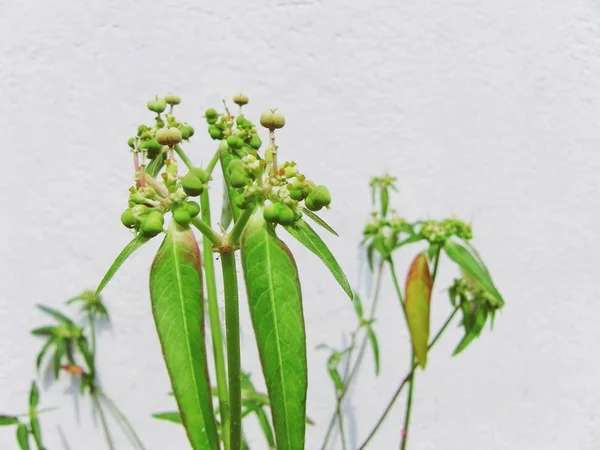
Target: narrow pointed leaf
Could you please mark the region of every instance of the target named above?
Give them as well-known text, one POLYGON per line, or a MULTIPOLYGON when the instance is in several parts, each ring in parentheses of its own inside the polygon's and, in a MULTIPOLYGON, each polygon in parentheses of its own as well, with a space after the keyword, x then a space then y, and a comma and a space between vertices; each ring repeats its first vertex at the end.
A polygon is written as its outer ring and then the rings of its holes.
POLYGON ((29 405, 30 409, 34 409, 38 406, 39 402, 39 391, 35 382, 32 382, 30 390, 29 405))
POLYGON ((31 334, 37 336, 50 336, 54 334, 55 327, 53 326, 42 326, 44 327, 39 327, 35 329, 31 330, 31 334))
POLYGON ((469 250, 457 243, 448 240, 444 245, 444 249, 449 258, 453 260, 456 263, 469 275, 498 302, 498 306, 502 306, 504 301, 494 284, 487 269, 481 264, 478 257, 473 256, 469 250))
POLYGON ((17 441, 21 450, 30 450, 29 441, 29 436, 28 431, 25 425, 21 424, 17 427, 16 434, 17 441))
POLYGON ((0 426, 8 426, 16 424, 20 423, 18 417, 14 416, 2 415, 0 415, 0 426))
POLYGON ((302 213, 304 214, 316 223, 334 235, 338 237, 339 237, 339 234, 328 224, 319 216, 312 211, 305 207, 302 207, 302 213))
POLYGON ((42 443, 41 431, 40 424, 38 419, 34 417, 30 421, 30 426, 31 432, 34 438, 34 440, 38 449, 39 450, 44 450, 42 443))
POLYGON ((266 441, 269 449, 275 449, 275 440, 272 427, 267 415, 265 411, 263 406, 251 403, 252 402, 244 402, 244 407, 255 414, 266 441))
POLYGON ((36 305, 38 309, 46 313, 54 318, 58 321, 62 323, 73 325, 74 325, 74 322, 69 318, 57 310, 43 305, 36 305))
POLYGON ((57 339, 55 342, 55 350, 53 358, 53 373, 54 379, 58 379, 61 366, 62 359, 65 354, 66 350, 66 343, 64 339, 57 339))
POLYGON ((164 413, 157 413, 152 415, 153 418, 160 420, 166 421, 177 424, 182 424, 181 416, 180 416, 179 412, 166 412, 164 413))
POLYGON ((470 343, 480 335, 482 330, 485 325, 487 318, 488 313, 486 307, 480 307, 477 311, 473 322, 466 331, 465 335, 456 348, 453 353, 453 357, 457 355, 467 348, 470 343))
POLYGON ((270 400, 277 445, 278 450, 304 450, 307 384, 306 342, 300 285, 295 262, 288 248, 276 235, 273 228, 264 221, 261 207, 257 209, 247 224, 242 236, 241 247, 242 261, 251 316, 259 351, 263 371, 270 400))
POLYGON ((55 343, 55 339, 53 338, 49 338, 42 347, 40 351, 36 357, 36 368, 38 371, 40 367, 45 354, 50 346, 55 343))
POLYGON ((380 355, 378 341, 373 329, 370 325, 367 329, 367 335, 372 349, 374 360, 375 368, 375 372, 378 376, 380 372, 380 355))
POLYGON ((359 321, 362 321, 364 317, 364 312, 362 304, 362 302, 358 293, 354 291, 353 296, 353 303, 356 314, 359 321))
POLYGON ((327 367, 329 375, 334 384, 336 391, 341 392, 344 390, 344 385, 340 372, 339 374, 338 366, 343 354, 339 352, 334 352, 328 359, 327 363, 327 367))
POLYGON ((387 186, 383 186, 381 190, 381 195, 380 199, 381 203, 381 212, 383 219, 387 216, 389 205, 389 194, 387 186))
POLYGON ((407 278, 405 290, 406 294, 405 307, 408 325, 416 357, 420 367, 425 368, 427 361, 427 353, 429 340, 430 326, 430 302, 432 283, 428 262, 424 253, 420 253, 415 258, 411 264, 407 278))
POLYGON ((123 249, 112 264, 103 278, 100 282, 96 290, 95 295, 98 296, 106 286, 124 262, 139 248, 145 243, 148 242, 149 239, 145 237, 140 234, 131 240, 123 249))
POLYGON ((353 295, 353 291, 345 275, 336 259, 326 245, 315 231, 304 220, 300 219, 292 225, 283 227, 289 233, 308 249, 316 255, 322 260, 349 297, 352 299, 353 295))
POLYGON ((187 434, 194 450, 219 448, 218 438, 212 402, 206 355, 204 327, 201 257, 196 238, 191 230, 181 228, 173 221, 152 265, 150 276, 150 290, 153 314, 163 354, 173 389, 187 434))

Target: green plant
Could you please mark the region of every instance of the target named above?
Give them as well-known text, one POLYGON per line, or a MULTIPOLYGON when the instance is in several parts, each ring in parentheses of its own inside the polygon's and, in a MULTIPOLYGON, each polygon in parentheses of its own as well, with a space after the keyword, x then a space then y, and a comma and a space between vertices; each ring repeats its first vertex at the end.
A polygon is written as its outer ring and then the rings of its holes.
POLYGON ((433 220, 408 222, 389 208, 390 191, 396 191, 395 178, 386 176, 371 180, 373 211, 372 221, 365 226, 363 244, 366 250, 369 269, 375 273, 374 293, 369 313, 365 315, 360 297, 357 292, 354 297, 355 310, 359 323, 352 333, 349 346, 342 350, 332 349, 327 368, 334 386, 336 405, 322 446, 323 450, 327 449, 335 430, 339 433, 342 448, 347 449, 342 408, 343 401, 360 368, 369 342, 374 356, 375 373, 379 376, 380 368, 379 346, 374 328, 384 270, 388 269, 395 288, 396 295, 410 335, 408 373, 402 378, 388 405, 360 447, 364 450, 374 436, 405 387, 408 386, 405 417, 400 440, 400 449, 405 450, 407 446, 417 368, 425 369, 429 352, 442 336, 457 314, 462 314, 461 324, 465 331, 464 336, 455 349, 453 355, 458 355, 481 333, 489 318, 492 327, 496 311, 504 306, 504 302, 479 254, 471 244, 472 232, 469 224, 454 218, 437 221, 433 220), (443 254, 458 267, 463 277, 454 280, 448 291, 452 310, 447 319, 432 338, 430 331, 430 307, 433 288, 443 254), (417 243, 426 244, 426 249, 418 252, 410 265, 403 291, 393 257, 408 246, 417 243), (344 374, 339 371, 342 362, 345 366, 344 374))

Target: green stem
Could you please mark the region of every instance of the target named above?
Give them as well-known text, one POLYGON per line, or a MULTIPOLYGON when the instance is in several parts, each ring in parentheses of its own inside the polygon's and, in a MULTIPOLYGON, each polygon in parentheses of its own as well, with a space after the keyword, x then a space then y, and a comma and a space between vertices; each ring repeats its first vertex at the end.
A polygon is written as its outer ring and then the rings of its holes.
POLYGON ((414 369, 415 365, 415 358, 414 351, 411 351, 410 361, 411 373, 408 383, 409 383, 409 389, 406 407, 405 418, 402 433, 401 443, 400 450, 406 450, 408 433, 409 428, 410 424, 411 415, 413 400, 414 386, 415 382, 414 382, 416 373, 414 369))
MULTIPOLYGON (((413 362, 412 368, 408 374, 404 377, 381 416, 370 433, 367 438, 359 448, 358 450, 363 450, 374 436, 382 424, 406 385, 412 376, 415 369, 418 366, 413 362)), ((460 308, 456 307, 442 326, 428 347, 428 351, 430 351, 438 341, 449 325, 460 308)))
POLYGON ((408 320, 404 300, 402 292, 399 281, 396 274, 395 265, 392 258, 388 260, 389 264, 393 282, 396 292, 398 298, 406 321, 407 326, 408 328, 408 320))
MULTIPOLYGON (((368 336, 365 331, 356 360, 352 363, 349 361, 344 374, 344 388, 340 395, 340 402, 343 400, 349 389, 352 382, 357 374, 363 359, 368 341, 368 336), (353 369, 348 370, 349 366, 353 369)), ((373 300, 369 314, 369 318, 373 318, 375 314, 379 298, 382 283, 383 267, 384 261, 381 261, 377 269, 375 285, 375 290, 373 296, 373 300)), ((325 450, 326 448, 336 423, 336 413, 335 411, 330 420, 327 432, 320 450, 325 450)), ((355 333, 355 334, 360 330, 361 326, 360 324, 355 333)))
POLYGON ((101 424, 105 437, 109 450, 113 450, 115 449, 110 433, 104 412, 101 403, 99 402, 98 395, 95 391, 92 396, 93 403, 98 414, 101 422, 101 424))
POLYGON ((229 385, 230 431, 230 450, 240 450, 241 444, 241 377, 240 342, 239 305, 235 253, 231 251, 221 253, 221 258, 224 288, 226 329, 228 375, 229 385))
POLYGON ((95 359, 96 343, 95 320, 94 313, 90 312, 88 314, 88 318, 90 330, 90 351, 91 367, 89 367, 90 373, 92 380, 95 378, 95 359))
POLYGON ((248 221, 254 212, 250 207, 249 209, 244 210, 235 224, 229 235, 229 243, 233 246, 238 246, 241 235, 248 221))
POLYGON ((346 450, 347 448, 343 418, 343 414, 341 409, 342 401, 340 396, 338 395, 336 402, 337 403, 336 408, 336 415, 337 415, 340 432, 341 441, 342 445, 342 450, 346 450))
POLYGON ((214 169, 214 168, 219 161, 220 159, 220 150, 217 150, 212 158, 206 168, 206 172, 210 175, 211 175, 214 169))
POLYGON ((97 393, 104 401, 108 407, 118 420, 129 435, 131 439, 140 450, 145 450, 145 448, 136 432, 124 414, 120 410, 116 405, 112 399, 105 394, 104 391, 97 387, 96 386, 97 393))
POLYGON ((222 245, 222 240, 220 236, 205 222, 201 218, 195 217, 191 222, 200 232, 210 240, 213 245, 218 247, 222 245))
MULTIPOLYGON (((223 431, 223 438, 225 450, 229 450, 229 406, 227 380, 227 371, 224 357, 223 342, 220 311, 219 310, 214 261, 211 242, 205 235, 202 240, 203 250, 203 259, 206 283, 208 311, 215 369, 217 389, 217 394, 219 402, 219 407, 223 431)), ((205 190, 201 197, 201 215, 204 222, 210 225, 211 221, 209 192, 205 190)))
POLYGON ((187 156, 180 145, 175 145, 174 149, 177 154, 188 168, 188 169, 192 169, 194 166, 192 162, 187 156))

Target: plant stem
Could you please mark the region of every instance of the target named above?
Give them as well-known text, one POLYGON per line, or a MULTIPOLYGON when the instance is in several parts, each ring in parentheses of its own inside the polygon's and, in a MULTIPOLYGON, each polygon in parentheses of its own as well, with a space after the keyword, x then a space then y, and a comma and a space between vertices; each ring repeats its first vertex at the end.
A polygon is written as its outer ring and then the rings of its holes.
POLYGON ((180 145, 175 145, 174 149, 177 154, 188 168, 188 169, 192 169, 194 166, 192 162, 187 156, 180 145))
POLYGON ((118 420, 129 435, 131 439, 140 450, 145 450, 145 448, 136 432, 124 414, 120 410, 116 405, 112 399, 106 395, 104 391, 97 387, 96 386, 97 393, 104 401, 108 407, 118 420))
POLYGON ((393 283, 396 291, 397 296, 401 305, 401 306, 406 322, 408 328, 408 320, 404 300, 402 292, 399 281, 396 274, 395 265, 391 256, 389 260, 390 269, 392 276, 393 283))
POLYGON ((233 228, 229 234, 229 241, 230 245, 234 246, 238 245, 242 233, 248 221, 254 212, 254 210, 249 208, 245 210, 240 216, 236 222, 233 228))
POLYGON ((414 383, 416 373, 414 369, 415 365, 415 360, 414 349, 411 353, 410 360, 411 374, 408 382, 409 384, 409 389, 406 407, 405 418, 403 427, 402 432, 401 443, 400 450, 406 450, 408 433, 409 428, 410 424, 411 414, 413 401, 414 383))
POLYGON ((111 438, 110 433, 104 412, 101 403, 99 402, 98 395, 95 391, 92 395, 92 399, 95 407, 100 419, 102 428, 104 433, 105 437, 109 450, 114 450, 115 448, 111 438))
POLYGON ((209 239, 214 246, 221 246, 222 240, 220 236, 205 222, 201 219, 197 217, 194 217, 191 222, 201 233, 209 239))
POLYGON ((346 440, 345 435, 345 431, 343 421, 343 415, 341 407, 342 405, 342 400, 339 394, 338 395, 336 401, 336 414, 338 421, 342 446, 342 450, 346 450, 347 448, 346 440))
MULTIPOLYGON (((366 348, 368 341, 367 333, 365 331, 360 347, 357 358, 352 365, 349 360, 344 376, 344 388, 339 397, 340 404, 342 402, 349 389, 349 388, 357 373, 365 353, 366 348), (351 365, 352 369, 348 370, 351 365)), ((381 261, 377 268, 374 294, 369 316, 372 319, 376 311, 382 282, 383 268, 384 261, 381 261)), ((320 450, 325 450, 326 448, 332 433, 336 422, 336 413, 335 411, 330 420, 327 432, 320 450)), ((361 326, 359 325, 356 332, 360 331, 361 326)))
POLYGON ((241 373, 240 350, 240 334, 238 288, 235 257, 235 253, 232 251, 221 253, 221 258, 224 288, 226 329, 229 393, 230 419, 230 450, 240 450, 241 444, 241 373))
POLYGON ((220 158, 220 150, 217 150, 210 161, 206 168, 206 172, 210 175, 211 175, 214 168, 218 162, 220 158))
MULTIPOLYGON (((413 361, 412 370, 404 377, 381 416, 367 438, 359 448, 358 450, 363 450, 373 437, 391 410, 395 402, 401 393, 404 387, 408 382, 417 366, 413 361)), ((460 308, 456 306, 453 311, 442 326, 428 347, 428 352, 432 349, 445 331, 460 308)))
POLYGON ((90 345, 91 367, 89 367, 90 375, 94 380, 95 376, 95 359, 96 343, 95 322, 95 318, 93 312, 88 312, 88 318, 90 330, 90 345))
MULTIPOLYGON (((223 431, 223 438, 225 450, 229 450, 229 406, 227 380, 227 371, 224 358, 223 341, 221 325, 221 320, 218 302, 214 262, 211 241, 205 236, 203 236, 203 257, 207 296, 208 311, 215 369, 217 389, 217 393, 219 401, 219 407, 223 431)), ((201 214, 203 221, 210 226, 211 222, 209 193, 206 190, 201 196, 201 214)))

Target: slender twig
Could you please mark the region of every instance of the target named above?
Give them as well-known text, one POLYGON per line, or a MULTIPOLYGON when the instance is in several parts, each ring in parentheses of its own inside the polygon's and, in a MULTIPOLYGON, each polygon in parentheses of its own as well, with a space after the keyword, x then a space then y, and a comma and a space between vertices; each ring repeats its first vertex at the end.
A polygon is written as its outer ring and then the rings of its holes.
POLYGON ((254 212, 251 208, 245 210, 239 217, 229 235, 229 241, 230 245, 235 246, 238 244, 242 233, 248 221, 254 212))
POLYGON ((121 424, 128 433, 130 438, 140 450, 145 450, 145 448, 136 432, 126 417, 115 404, 110 397, 108 397, 104 391, 96 387, 96 391, 98 395, 102 398, 109 409, 116 417, 121 424))
POLYGON ((346 450, 347 448, 345 433, 343 418, 342 407, 341 409, 342 404, 342 400, 338 394, 336 401, 336 415, 337 415, 340 432, 341 441, 342 445, 342 450, 346 450))
POLYGON ((218 162, 220 158, 220 150, 217 150, 212 158, 206 168, 206 172, 210 175, 211 175, 214 168, 218 162))
POLYGON ((191 222, 201 233, 209 239, 214 246, 220 246, 222 242, 221 237, 206 223, 202 219, 195 217, 191 222))
POLYGON ((415 358, 414 351, 411 351, 410 362, 411 369, 411 373, 410 377, 408 381, 409 385, 409 390, 407 400, 404 423, 401 435, 401 441, 400 450, 406 450, 408 433, 409 428, 410 424, 411 414, 413 401, 413 397, 415 381, 415 376, 416 374, 414 369, 415 363, 415 358))
MULTIPOLYGON (((349 389, 351 384, 357 373, 363 359, 368 341, 367 333, 365 333, 362 340, 356 360, 354 362, 348 361, 345 372, 344 379, 344 388, 340 395, 340 402, 343 400, 349 389), (352 368, 348 370, 351 366, 352 368)), ((371 308, 369 314, 369 318, 373 318, 375 314, 378 303, 380 291, 382 283, 383 267, 384 261, 381 261, 377 268, 375 286, 371 308)), ((320 450, 325 450, 326 448, 332 433, 336 422, 336 414, 335 411, 330 420, 329 426, 320 450)), ((360 324, 356 331, 357 332, 361 329, 360 324)))
POLYGON ((115 449, 110 433, 104 412, 101 403, 99 402, 98 395, 95 391, 92 395, 92 399, 96 410, 100 418, 101 424, 105 437, 109 450, 113 450, 115 449))
POLYGON ((174 149, 177 154, 188 168, 188 169, 192 169, 194 166, 192 162, 186 154, 180 145, 175 145, 174 149))

